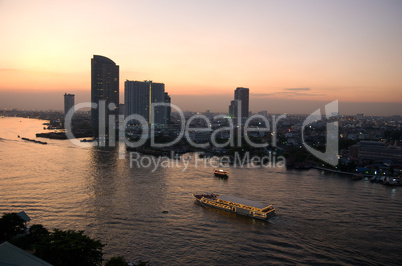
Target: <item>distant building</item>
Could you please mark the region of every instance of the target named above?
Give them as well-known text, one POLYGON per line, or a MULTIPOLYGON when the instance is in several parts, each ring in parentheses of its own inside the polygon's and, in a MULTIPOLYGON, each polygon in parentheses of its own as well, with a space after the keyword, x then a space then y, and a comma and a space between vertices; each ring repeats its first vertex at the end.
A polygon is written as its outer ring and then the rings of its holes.
POLYGON ((249 117, 249 90, 248 88, 238 87, 234 92, 234 99, 231 103, 229 107, 229 116, 233 118, 240 118, 244 120, 245 119, 249 117), (240 109, 240 113, 238 113, 239 111, 239 107, 240 109))
POLYGON ((172 121, 170 121, 171 117, 171 105, 170 107, 171 102, 171 98, 167 92, 165 92, 164 95, 164 101, 167 105, 168 104, 166 111, 166 116, 167 122, 168 124, 172 121))
POLYGON ((356 120, 363 120, 364 118, 364 113, 359 113, 361 114, 358 114, 354 117, 356 117, 356 120))
POLYGON ((237 111, 237 109, 235 109, 235 113, 235 117, 248 118, 249 112, 249 88, 237 87, 234 93, 234 100, 236 100, 240 102, 241 109, 241 113, 239 114, 236 113, 237 111))
POLYGON ((119 115, 123 115, 124 117, 125 113, 125 105, 123 104, 119 104, 119 115))
MULTIPOLYGON (((106 57, 98 55, 94 55, 91 61, 91 103, 99 104, 99 101, 105 101, 106 106, 105 111, 105 133, 108 134, 109 115, 115 115, 116 117, 115 121, 118 121, 117 116, 119 113, 119 66, 115 64, 112 60, 106 57)), ((91 108, 91 124, 97 136, 99 133, 99 108, 91 108)))
POLYGON ((75 99, 75 95, 73 94, 69 94, 65 93, 64 96, 64 114, 65 118, 67 114, 72 108, 74 111, 75 99))
POLYGON ((402 148, 398 146, 390 146, 392 145, 387 146, 386 143, 378 141, 360 141, 357 145, 358 159, 363 160, 371 160, 377 162, 391 161, 392 162, 402 162, 402 148))
MULTIPOLYGON (((133 81, 125 80, 125 113, 126 117, 135 114, 141 115, 145 120, 148 124, 152 124, 158 127, 163 127, 167 125, 168 121, 168 112, 170 112, 170 97, 165 93, 164 88, 165 85, 162 83, 155 83, 151 81, 133 81), (169 107, 163 106, 155 106, 154 110, 152 110, 152 103, 169 103, 169 107)), ((139 124, 139 121, 133 121, 134 123, 139 124)))
POLYGON ((235 114, 235 110, 237 110, 237 106, 238 102, 236 100, 232 100, 229 107, 229 116, 233 118, 236 117, 235 114))

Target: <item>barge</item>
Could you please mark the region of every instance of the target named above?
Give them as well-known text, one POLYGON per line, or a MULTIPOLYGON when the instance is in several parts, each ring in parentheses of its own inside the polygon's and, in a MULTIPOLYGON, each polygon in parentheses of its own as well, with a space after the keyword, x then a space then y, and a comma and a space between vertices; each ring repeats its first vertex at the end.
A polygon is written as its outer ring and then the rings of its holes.
POLYGON ((252 217, 257 219, 266 220, 271 218, 276 215, 276 210, 270 205, 265 205, 261 203, 228 195, 206 194, 194 194, 193 195, 196 200, 196 203, 202 206, 212 207, 246 216, 252 217))

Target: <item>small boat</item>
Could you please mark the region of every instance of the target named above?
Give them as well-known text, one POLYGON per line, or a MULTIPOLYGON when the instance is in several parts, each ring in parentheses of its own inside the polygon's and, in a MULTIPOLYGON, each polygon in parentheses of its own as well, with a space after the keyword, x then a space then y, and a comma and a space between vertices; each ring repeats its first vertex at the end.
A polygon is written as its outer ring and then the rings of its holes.
MULTIPOLYGON (((40 140, 35 140, 23 137, 21 139, 23 140, 32 142, 45 145, 46 143, 47 145, 47 142, 39 141, 40 140)), ((20 137, 19 135, 18 137, 20 137)))
POLYGON ((214 171, 214 175, 218 177, 227 178, 228 178, 228 176, 229 172, 227 171, 225 171, 221 169, 215 169, 214 171))
POLYGON ((86 140, 88 139, 83 139, 79 141, 82 142, 94 142, 95 140, 96 139, 92 139, 86 140))
POLYGON ((276 210, 270 205, 265 205, 261 203, 228 195, 206 194, 194 194, 193 195, 196 200, 196 203, 203 206, 211 207, 227 211, 254 218, 263 220, 267 220, 271 218, 276 215, 276 210))

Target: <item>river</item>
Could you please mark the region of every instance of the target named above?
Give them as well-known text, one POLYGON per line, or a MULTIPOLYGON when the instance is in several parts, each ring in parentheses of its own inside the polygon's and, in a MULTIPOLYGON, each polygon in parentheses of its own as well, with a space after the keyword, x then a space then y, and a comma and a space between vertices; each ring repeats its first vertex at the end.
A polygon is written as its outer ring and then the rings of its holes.
POLYGON ((125 160, 120 158, 118 148, 79 147, 67 140, 40 139, 49 143, 45 145, 21 140, 18 136, 32 138, 42 130, 44 121, 33 118, 0 118, 0 213, 25 211, 32 219, 31 224, 43 224, 46 228, 84 230, 86 234, 104 243, 105 259, 119 254, 129 260, 150 260, 151 265, 224 265, 319 264, 339 264, 343 265, 370 264, 396 265, 402 262, 402 224, 402 187, 392 188, 364 180, 354 181, 349 177, 315 170, 303 171, 289 171, 280 167, 229 168, 230 176, 226 181, 213 176, 213 167, 191 164, 185 169, 180 165, 172 163, 156 169, 130 163, 128 153, 125 160), (196 205, 192 196, 193 192, 214 192, 220 194, 228 194, 272 205, 276 208, 277 216, 266 222, 196 205))

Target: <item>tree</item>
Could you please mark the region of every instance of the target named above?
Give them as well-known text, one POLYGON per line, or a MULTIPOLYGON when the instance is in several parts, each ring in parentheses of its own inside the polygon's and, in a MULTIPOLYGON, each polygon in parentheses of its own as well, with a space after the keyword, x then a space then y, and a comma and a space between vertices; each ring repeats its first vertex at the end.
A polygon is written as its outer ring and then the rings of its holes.
POLYGON ((49 236, 49 232, 43 225, 39 224, 34 224, 36 225, 32 225, 29 229, 29 233, 28 236, 31 242, 32 243, 36 243, 40 241, 41 239, 46 237, 49 236))
POLYGON ((19 234, 21 234, 25 233, 26 229, 25 222, 18 214, 14 213, 4 213, 2 217, 1 219, 0 217, 0 240, 4 240, 8 241, 12 238, 19 234))
POLYGON ((115 256, 111 258, 105 265, 106 266, 128 266, 128 262, 124 259, 124 257, 119 256, 115 256))
POLYGON ((55 228, 54 231, 40 240, 35 246, 36 250, 35 255, 52 264, 64 266, 65 265, 101 265, 103 253, 102 249, 104 245, 99 240, 94 240, 83 234, 83 231, 77 231, 71 230, 63 231, 55 228))
POLYGON ((13 238, 10 242, 15 245, 22 249, 27 250, 33 250, 35 245, 45 237, 49 235, 49 233, 47 229, 42 226, 44 225, 38 224, 34 224, 36 225, 32 225, 29 229, 29 233, 27 234, 16 237, 13 238))

